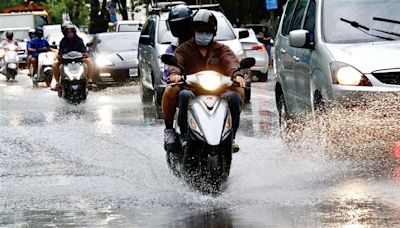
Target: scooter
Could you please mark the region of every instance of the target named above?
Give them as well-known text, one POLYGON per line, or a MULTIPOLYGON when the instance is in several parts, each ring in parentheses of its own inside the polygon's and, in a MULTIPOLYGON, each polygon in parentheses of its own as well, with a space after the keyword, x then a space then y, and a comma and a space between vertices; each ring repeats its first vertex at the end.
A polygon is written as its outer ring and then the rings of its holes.
POLYGON ((55 52, 51 51, 46 51, 48 52, 43 52, 38 55, 38 73, 35 75, 33 75, 33 66, 31 66, 31 69, 32 81, 35 86, 37 86, 39 82, 45 82, 48 88, 50 86, 53 76, 53 71, 52 66, 54 62, 56 56, 55 52))
POLYGON ((15 80, 15 78, 18 72, 19 59, 17 51, 18 51, 18 46, 13 44, 10 44, 4 47, 3 48, 4 52, 1 62, 1 73, 5 75, 7 80, 11 79, 15 80))
MULTIPOLYGON (((167 152, 167 164, 175 175, 182 177, 192 186, 202 191, 209 192, 219 192, 223 183, 227 180, 230 172, 232 157, 232 121, 229 107, 227 102, 218 95, 234 84, 232 78, 213 71, 202 71, 195 74, 184 76, 184 84, 192 90, 199 91, 201 95, 197 96, 189 102, 187 114, 188 138, 185 146, 182 146, 182 141, 180 136, 181 130, 175 118, 175 126, 177 138, 177 146, 176 151, 167 152)), ((161 60, 166 64, 183 68, 179 66, 175 57, 169 54, 163 54, 161 60)), ((241 61, 241 65, 239 70, 251 68, 255 63, 254 58, 246 58, 241 61)))
POLYGON ((73 51, 66 54, 62 55, 60 70, 61 80, 61 89, 58 93, 59 97, 64 98, 68 102, 75 104, 78 104, 87 99, 86 98, 88 93, 88 91, 86 86, 87 80, 85 73, 84 65, 82 61, 83 57, 82 53, 73 51))

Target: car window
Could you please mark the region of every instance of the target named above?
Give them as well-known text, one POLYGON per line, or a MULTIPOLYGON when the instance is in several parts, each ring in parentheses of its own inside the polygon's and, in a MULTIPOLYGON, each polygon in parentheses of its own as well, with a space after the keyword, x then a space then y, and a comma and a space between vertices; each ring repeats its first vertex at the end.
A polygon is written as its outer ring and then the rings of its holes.
POLYGON ((118 33, 120 32, 110 35, 109 34, 102 36, 98 36, 96 40, 96 49, 100 52, 113 52, 118 51, 137 50, 140 33, 136 32, 118 33))
POLYGON ((149 18, 145 23, 141 32, 141 35, 149 35, 150 33, 150 29, 152 28, 150 28, 152 25, 152 19, 149 18))
POLYGON ((287 36, 289 33, 289 28, 290 22, 292 18, 293 10, 295 8, 297 0, 289 0, 289 1, 286 6, 286 9, 285 14, 283 19, 282 30, 282 35, 287 36))
POLYGON ((392 35, 377 30, 394 33, 400 33, 400 24, 384 22, 372 19, 376 17, 396 20, 400 20, 399 13, 400 5, 400 1, 388 0, 378 0, 374 1, 360 0, 344 1, 346 0, 331 0, 329 1, 323 1, 322 12, 322 32, 324 40, 329 43, 356 43, 365 42, 384 41, 384 38, 399 40, 399 36, 392 35), (341 18, 350 21, 355 21, 361 25, 375 29, 367 31, 365 29, 357 28, 341 20, 341 18))
POLYGON ((294 11, 293 15, 289 28, 289 32, 293 30, 297 30, 301 28, 304 14, 308 0, 299 0, 294 11))
POLYGON ((316 9, 316 5, 315 0, 311 0, 308 7, 307 11, 303 28, 304 29, 308 31, 310 35, 311 41, 314 41, 314 35, 315 23, 316 9))

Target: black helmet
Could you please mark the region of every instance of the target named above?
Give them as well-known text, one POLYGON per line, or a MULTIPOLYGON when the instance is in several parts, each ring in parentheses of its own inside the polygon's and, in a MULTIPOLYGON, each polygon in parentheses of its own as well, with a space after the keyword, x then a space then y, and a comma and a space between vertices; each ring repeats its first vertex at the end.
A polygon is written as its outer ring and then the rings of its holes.
POLYGON ((6 38, 10 40, 14 39, 13 38, 13 32, 11 31, 7 31, 6 34, 6 38))
POLYGON ((199 9, 195 14, 193 17, 193 27, 195 31, 198 27, 198 26, 205 25, 209 28, 210 32, 212 32, 214 35, 215 37, 217 30, 217 20, 216 18, 211 11, 204 9, 199 9))
POLYGON ((41 37, 43 36, 43 29, 41 27, 37 27, 39 28, 36 28, 35 32, 36 36, 41 37))
POLYGON ((167 21, 171 31, 172 35, 179 38, 180 37, 186 37, 191 36, 192 32, 191 29, 192 17, 191 19, 192 10, 185 5, 179 5, 172 7, 172 8, 169 13, 167 21))

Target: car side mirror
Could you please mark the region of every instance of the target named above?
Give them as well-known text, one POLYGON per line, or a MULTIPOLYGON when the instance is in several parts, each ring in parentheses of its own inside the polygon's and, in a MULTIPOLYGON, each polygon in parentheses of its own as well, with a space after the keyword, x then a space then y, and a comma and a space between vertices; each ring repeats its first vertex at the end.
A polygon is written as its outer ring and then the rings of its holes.
POLYGON ((289 33, 289 45, 293 47, 302 48, 308 48, 312 49, 314 46, 314 44, 313 39, 312 39, 308 30, 294 30, 289 33))
POLYGON ((242 30, 244 31, 239 31, 239 39, 243 39, 249 37, 250 35, 248 30, 242 30))
POLYGON ((248 69, 254 66, 256 62, 255 59, 256 58, 251 57, 247 57, 243 59, 240 62, 240 69, 248 69))
POLYGON ((140 44, 149 45, 153 46, 152 45, 151 40, 149 35, 141 35, 139 41, 140 44))
POLYGON ((50 46, 50 48, 57 49, 57 46, 55 41, 54 40, 50 46))

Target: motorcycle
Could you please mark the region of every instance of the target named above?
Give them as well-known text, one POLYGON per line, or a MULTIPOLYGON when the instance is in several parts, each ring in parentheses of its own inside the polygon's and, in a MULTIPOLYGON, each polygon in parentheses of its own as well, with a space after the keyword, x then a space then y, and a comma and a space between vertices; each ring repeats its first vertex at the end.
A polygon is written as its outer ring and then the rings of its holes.
POLYGON ((53 71, 52 66, 54 62, 54 60, 56 56, 55 52, 51 51, 47 51, 45 52, 41 52, 38 56, 38 63, 37 61, 38 67, 38 71, 36 75, 33 75, 33 67, 32 65, 30 70, 32 77, 32 81, 35 86, 37 86, 39 82, 45 82, 48 88, 50 86, 53 76, 53 71))
MULTIPOLYGON (((232 121, 228 102, 220 97, 219 95, 233 84, 232 78, 213 71, 202 71, 191 75, 184 75, 184 85, 195 91, 199 91, 201 95, 197 96, 191 100, 188 106, 187 114, 188 138, 185 146, 182 146, 182 141, 180 135, 181 131, 175 118, 175 126, 177 138, 177 146, 176 151, 171 152, 167 152, 167 163, 169 167, 176 176, 182 177, 192 186, 202 191, 209 192, 219 192, 223 183, 227 180, 230 172, 232 157, 232 138, 233 134, 232 125, 232 121)), ((165 64, 180 67, 175 57, 169 54, 165 54, 160 58, 165 64)), ((251 68, 255 63, 254 58, 246 58, 241 61, 241 65, 239 70, 251 68)))
POLYGON ((63 98, 67 101, 71 103, 78 104, 85 100, 87 96, 88 92, 86 87, 87 79, 85 73, 84 65, 82 60, 83 58, 83 54, 79 52, 73 51, 62 55, 61 61, 62 63, 60 67, 61 83, 61 89, 58 93, 59 97, 63 98))
POLYGON ((4 47, 3 48, 3 52, 0 57, 2 56, 1 67, 1 73, 5 75, 7 80, 11 79, 15 80, 15 78, 18 72, 19 59, 17 51, 18 51, 18 46, 13 44, 10 44, 4 47))

